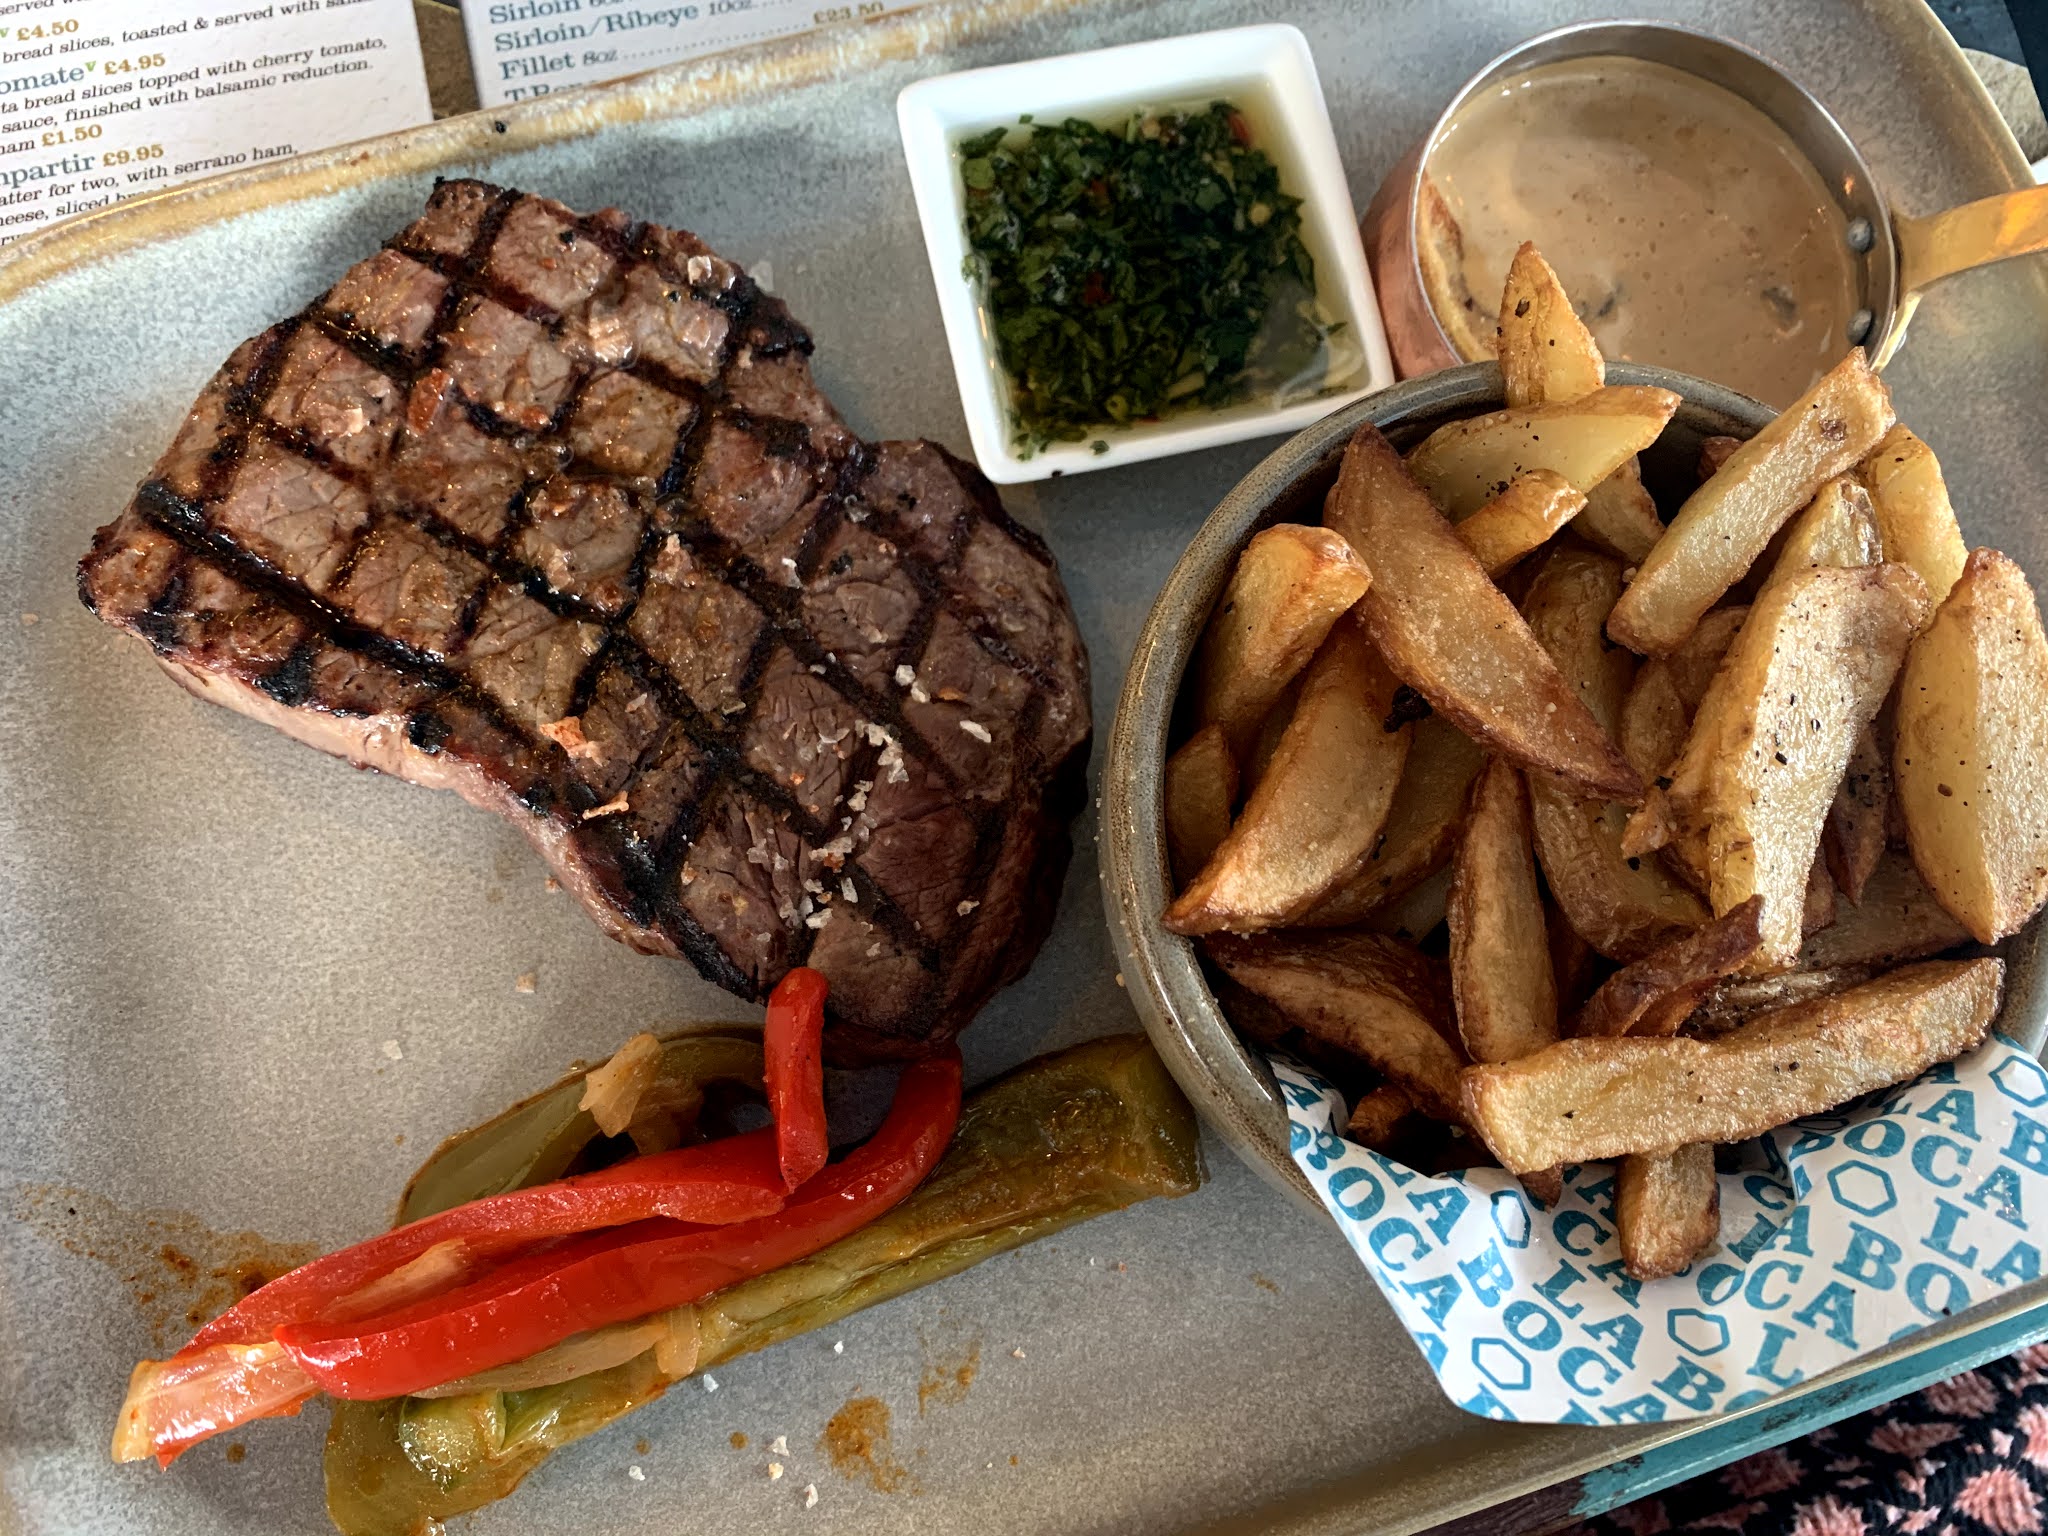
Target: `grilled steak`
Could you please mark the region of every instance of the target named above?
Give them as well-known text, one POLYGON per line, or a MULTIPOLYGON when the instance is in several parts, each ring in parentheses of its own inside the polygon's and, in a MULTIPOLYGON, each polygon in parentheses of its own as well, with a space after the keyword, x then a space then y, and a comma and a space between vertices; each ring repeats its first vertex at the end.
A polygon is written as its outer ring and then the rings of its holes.
POLYGON ((832 981, 831 1052, 841 1062, 914 1055, 950 1037, 1032 958, 1050 922, 1091 732, 1085 655, 1054 562, 1039 540, 1010 521, 980 473, 929 442, 860 442, 811 381, 809 337, 780 303, 693 236, 465 180, 439 184, 421 218, 305 311, 241 345, 201 394, 174 443, 80 565, 82 598, 103 620, 144 638, 183 686, 353 762, 456 793, 515 822, 602 926, 637 950, 684 957, 734 993, 758 998, 795 964, 815 965, 832 981))

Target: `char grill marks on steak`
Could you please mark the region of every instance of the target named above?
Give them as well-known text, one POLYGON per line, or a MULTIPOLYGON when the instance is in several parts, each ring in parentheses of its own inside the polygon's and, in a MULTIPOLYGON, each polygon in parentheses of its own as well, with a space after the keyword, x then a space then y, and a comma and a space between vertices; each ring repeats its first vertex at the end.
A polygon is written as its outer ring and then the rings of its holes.
POLYGON ((775 299, 692 236, 469 181, 438 184, 423 216, 306 310, 243 344, 205 388, 169 451, 80 565, 81 596, 103 620, 143 637, 184 686, 337 754, 464 797, 516 821, 605 929, 640 950, 682 956, 730 990, 758 998, 794 964, 816 965, 833 983, 829 1048, 840 1061, 915 1054, 957 1033, 993 990, 1023 971, 1045 934, 1064 867, 1090 731, 1086 658, 1050 553, 1008 517, 979 473, 929 442, 859 442, 810 380, 810 337, 775 299))

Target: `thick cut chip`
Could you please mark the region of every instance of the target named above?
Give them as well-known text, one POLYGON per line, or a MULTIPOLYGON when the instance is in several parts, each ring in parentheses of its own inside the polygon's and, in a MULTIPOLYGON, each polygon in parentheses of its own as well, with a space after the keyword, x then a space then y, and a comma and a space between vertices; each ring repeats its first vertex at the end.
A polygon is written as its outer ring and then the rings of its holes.
MULTIPOLYGON (((1605 364, 1593 337, 1578 317, 1557 276, 1531 242, 1522 245, 1510 265, 1499 311, 1498 336, 1506 405, 1520 407, 1581 398, 1605 385, 1605 364)), ((1631 564, 1639 562, 1662 534, 1663 525, 1645 488, 1636 461, 1631 457, 1600 483, 1585 488, 1587 500, 1574 519, 1577 532, 1631 564)))
POLYGON ((1164 921, 1175 932, 1252 931, 1288 923, 1357 871, 1368 856, 1383 826, 1406 758, 1411 726, 1387 727, 1398 683, 1380 661, 1358 620, 1349 617, 1334 628, 1304 678, 1301 694, 1280 745, 1237 822, 1201 873, 1169 908, 1164 921))
POLYGON ((1164 817, 1169 859, 1177 886, 1185 884, 1207 864, 1229 832, 1238 783, 1237 765, 1221 726, 1213 723, 1201 729, 1167 760, 1163 781, 1164 817))
POLYGON ((1621 711, 1618 736, 1625 754, 1647 781, 1663 775, 1683 749, 1693 715, 1749 609, 1745 607, 1717 609, 1705 616, 1688 640, 1669 656, 1647 658, 1638 669, 1621 711))
POLYGON ((1863 984, 1879 972, 1877 967, 1869 965, 1843 965, 1821 970, 1794 970, 1767 977, 1733 977, 1717 985, 1684 1024, 1687 1033, 1698 1037, 1715 1037, 1748 1023, 1764 1014, 1863 984))
POLYGON ((1686 747, 1670 771, 1670 784, 1630 823, 1629 851, 1644 854, 1667 841, 1720 914, 1762 894, 1764 944, 1753 966, 1759 971, 1789 967, 1799 950, 1807 886, 1826 817, 1857 740, 1888 694, 1906 647, 1927 614, 1924 586, 1909 568, 1890 564, 1863 569, 1815 568, 1795 573, 1759 597, 1700 704, 1686 747))
POLYGON ((1722 979, 1735 973, 1751 960, 1760 946, 1761 899, 1753 898, 1733 910, 1615 973, 1596 991, 1574 1019, 1569 1033, 1577 1037, 1673 1035, 1722 979))
POLYGON ((1857 465, 1894 422, 1888 392, 1857 348, 1781 415, 1733 453, 1717 472, 1691 495, 1645 560, 1609 620, 1609 633, 1618 642, 1646 655, 1668 654, 1684 641, 1704 614, 1747 572, 1782 526, 1814 497, 1825 482, 1857 465))
POLYGON ((1533 856, 1527 792, 1519 771, 1501 759, 1491 759, 1474 784, 1463 837, 1452 865, 1448 904, 1450 972, 1458 1027, 1467 1055, 1476 1061, 1504 1061, 1532 1053, 1557 1039, 1557 995, 1551 968, 1544 907, 1533 856))
POLYGON ((1362 426, 1348 446, 1327 515, 1355 549, 1372 551, 1373 582, 1357 609, 1391 670, 1482 746, 1537 774, 1555 776, 1589 793, 1634 803, 1641 799, 1642 783, 1609 736, 1570 688, 1507 598, 1494 586, 1376 427, 1362 426))
POLYGON ((1361 1095, 1353 1108, 1346 1127, 1346 1137, 1379 1152, 1387 1152, 1394 1146, 1403 1128, 1417 1112, 1414 1100, 1405 1090, 1391 1083, 1382 1083, 1361 1095))
POLYGON ((1590 491, 1657 439, 1680 402, 1677 394, 1651 386, 1607 386, 1579 398, 1501 410, 1448 423, 1430 435, 1411 453, 1410 466, 1417 479, 1453 519, 1471 514, 1519 474, 1540 469, 1553 471, 1581 492, 1590 491))
POLYGON ((1860 475, 1869 489, 1887 560, 1909 564, 1922 576, 1935 603, 1943 601, 1963 570, 1967 552, 1938 460, 1930 448, 1905 425, 1894 425, 1860 465, 1860 475))
POLYGON ((1666 1154, 1638 1154, 1624 1157, 1619 1165, 1616 1188, 1615 1221, 1626 1272, 1638 1280, 1659 1279, 1679 1272, 1714 1243, 1719 1233, 1719 1194, 1712 1146, 1695 1143, 1666 1154))
POLYGON ((1355 603, 1371 581, 1366 566, 1340 535, 1326 528, 1281 523, 1262 531, 1247 544, 1208 624, 1194 665, 1197 724, 1220 723, 1242 763, 1272 705, 1317 651, 1337 619, 1355 603))
POLYGON ((1381 836, 1357 873, 1297 920, 1297 926, 1348 927, 1396 900, 1445 867, 1453 852, 1469 788, 1485 758, 1479 747, 1455 727, 1433 713, 1416 722, 1406 764, 1381 836))
POLYGON ((1804 569, 1826 566, 1852 568, 1876 565, 1886 558, 1869 494, 1854 474, 1843 474, 1824 483, 1804 512, 1792 521, 1764 585, 1765 589, 1804 569))
POLYGON ((1462 1123, 1458 1076, 1464 1057, 1453 1041, 1448 988, 1439 966, 1406 943, 1374 933, 1271 933, 1250 936, 1212 935, 1204 942, 1207 954, 1229 979, 1277 1007, 1289 1022, 1311 1036, 1359 1057, 1405 1090, 1430 1116, 1462 1123))
POLYGON ((1926 632, 1913 641, 1900 679, 1894 757, 1897 787, 1914 862, 1941 904, 1985 944, 2017 931, 2048 899, 2048 644, 2032 590, 2019 566, 1995 550, 1974 550, 1926 632))
POLYGON ((1736 1142, 1910 1078, 1983 1042, 1998 1007, 2003 981, 2002 961, 1982 960, 1921 962, 1839 993, 1776 1011, 1713 1041, 1671 1036, 1564 1040, 1516 1063, 1473 1065, 1461 1077, 1467 1115, 1505 1168, 1517 1172, 1634 1154, 1670 1153, 1690 1144, 1736 1142))
POLYGON ((1490 576, 1496 577, 1541 545, 1585 507, 1588 498, 1553 471, 1538 469, 1519 474, 1483 505, 1456 525, 1456 533, 1490 576))
MULTIPOLYGON (((1552 897, 1577 933, 1599 953, 1625 963, 1642 957, 1710 917, 1706 907, 1654 859, 1631 858, 1621 848, 1629 812, 1618 804, 1577 794, 1570 787, 1530 776, 1535 846, 1552 897)), ((1616 723, 1635 666, 1630 654, 1605 642, 1603 626, 1622 585, 1618 562, 1591 551, 1561 547, 1548 555, 1524 603, 1532 632, 1556 662, 1567 683, 1603 727, 1616 723)))
POLYGON ((1969 941, 1969 930, 1943 908, 1906 854, 1886 850, 1876 863, 1857 903, 1839 908, 1835 923, 1805 937, 1795 968, 1804 971, 1864 964, 1889 964, 1938 954, 1969 941))
POLYGON ((1824 826, 1822 849, 1828 870, 1838 888, 1853 903, 1861 902, 1866 885, 1886 849, 1892 798, 1890 771, 1874 725, 1860 733, 1824 826))

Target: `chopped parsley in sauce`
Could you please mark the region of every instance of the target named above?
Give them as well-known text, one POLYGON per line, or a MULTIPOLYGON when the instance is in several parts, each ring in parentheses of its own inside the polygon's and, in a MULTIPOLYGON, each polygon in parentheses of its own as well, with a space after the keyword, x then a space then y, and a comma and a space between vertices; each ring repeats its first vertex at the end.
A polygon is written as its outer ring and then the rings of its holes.
POLYGON ((1199 111, 1135 113, 1108 129, 1082 120, 990 130, 959 145, 966 196, 967 277, 981 284, 1009 389, 1016 443, 1027 453, 1053 443, 1092 440, 1096 453, 1107 449, 1098 431, 1196 407, 1217 408, 1267 392, 1320 388, 1325 341, 1333 331, 1316 306, 1314 263, 1301 238, 1300 200, 1282 191, 1280 172, 1231 103, 1218 101, 1199 111))

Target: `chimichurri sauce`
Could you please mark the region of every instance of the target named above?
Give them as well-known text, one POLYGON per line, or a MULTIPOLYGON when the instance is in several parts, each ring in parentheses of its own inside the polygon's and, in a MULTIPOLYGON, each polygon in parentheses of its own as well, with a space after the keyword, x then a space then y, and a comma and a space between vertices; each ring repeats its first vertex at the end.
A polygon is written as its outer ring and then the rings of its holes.
POLYGON ((1325 342, 1334 330, 1317 307, 1314 263, 1301 238, 1300 200, 1283 192, 1279 167, 1252 139, 1245 117, 1227 101, 1200 110, 1135 112, 1111 128, 1078 119, 990 130, 959 145, 966 196, 967 276, 981 284, 1009 389, 1016 444, 1026 452, 1189 408, 1227 406, 1261 393, 1320 388, 1325 342))

